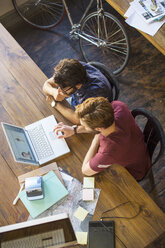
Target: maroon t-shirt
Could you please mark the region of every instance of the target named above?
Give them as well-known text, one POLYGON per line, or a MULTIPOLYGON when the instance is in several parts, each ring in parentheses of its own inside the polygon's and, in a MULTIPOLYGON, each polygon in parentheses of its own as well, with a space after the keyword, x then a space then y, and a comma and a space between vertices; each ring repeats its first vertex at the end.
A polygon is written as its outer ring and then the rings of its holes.
POLYGON ((100 145, 98 151, 94 157, 88 162, 92 170, 99 172, 110 166, 110 165, 115 163, 119 164, 123 166, 138 180, 142 179, 151 165, 150 159, 148 154, 146 145, 144 141, 144 137, 142 132, 136 123, 134 118, 128 108, 125 104, 119 101, 114 101, 111 103, 114 110, 115 124, 117 130, 113 133, 106 137, 100 134, 100 145))

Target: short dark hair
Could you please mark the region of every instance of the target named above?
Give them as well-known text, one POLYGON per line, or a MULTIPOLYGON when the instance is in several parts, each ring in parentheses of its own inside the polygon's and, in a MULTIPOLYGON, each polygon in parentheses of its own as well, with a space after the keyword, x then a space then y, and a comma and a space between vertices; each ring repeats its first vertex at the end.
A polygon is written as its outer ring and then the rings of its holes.
POLYGON ((79 105, 76 106, 76 108, 75 112, 78 118, 82 119, 88 126, 89 127, 93 129, 98 128, 107 128, 113 124, 114 120, 114 111, 111 104, 109 103, 108 99, 107 99, 103 97, 96 97, 94 98, 89 98, 79 105))
POLYGON ((87 80, 87 75, 85 67, 77 60, 73 59, 62 59, 64 60, 60 60, 60 61, 56 67, 54 69, 54 73, 53 77, 56 84, 60 86, 62 88, 64 88, 68 86, 72 86, 74 87, 78 84, 84 84, 87 80))

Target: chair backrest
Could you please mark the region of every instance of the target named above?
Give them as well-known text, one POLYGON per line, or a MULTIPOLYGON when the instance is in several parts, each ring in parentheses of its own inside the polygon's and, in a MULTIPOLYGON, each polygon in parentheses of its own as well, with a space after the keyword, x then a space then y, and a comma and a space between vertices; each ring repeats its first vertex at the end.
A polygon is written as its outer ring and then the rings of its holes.
POLYGON ((112 90, 112 94, 111 101, 117 100, 119 96, 120 89, 119 88, 119 84, 113 73, 103 64, 99 62, 97 62, 91 61, 93 62, 88 62, 88 64, 89 64, 100 70, 102 73, 108 80, 111 86, 112 90))
POLYGON ((148 150, 152 163, 152 165, 156 163, 160 158, 162 156, 165 149, 165 135, 162 127, 160 123, 157 118, 153 116, 150 112, 142 108, 137 108, 133 110, 131 112, 134 118, 138 117, 136 116, 141 116, 146 117, 147 120, 143 130, 144 138, 147 145, 148 150), (152 159, 155 149, 157 146, 160 141, 159 151, 156 154, 156 155, 153 162, 152 159))

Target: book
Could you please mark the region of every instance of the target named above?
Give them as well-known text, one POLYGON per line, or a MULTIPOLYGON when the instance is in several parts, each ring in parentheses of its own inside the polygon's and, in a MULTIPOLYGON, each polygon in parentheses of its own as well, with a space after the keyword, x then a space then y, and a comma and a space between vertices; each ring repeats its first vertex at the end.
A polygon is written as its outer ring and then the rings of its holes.
POLYGON ((26 195, 26 191, 24 189, 19 195, 19 196, 21 200, 22 201, 32 217, 33 218, 35 218, 46 210, 53 205, 65 198, 69 193, 65 187, 53 171, 50 171, 49 173, 43 176, 43 182, 44 196, 45 196, 43 199, 30 201, 28 200, 26 195))

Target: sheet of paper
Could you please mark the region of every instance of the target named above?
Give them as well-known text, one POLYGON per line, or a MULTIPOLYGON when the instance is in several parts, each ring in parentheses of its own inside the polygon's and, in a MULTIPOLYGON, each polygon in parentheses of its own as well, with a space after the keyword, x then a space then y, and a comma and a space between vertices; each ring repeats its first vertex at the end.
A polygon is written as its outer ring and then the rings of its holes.
POLYGON ((125 13, 124 16, 128 18, 130 16, 134 13, 135 13, 134 9, 130 6, 125 13))
POLYGON ((67 175, 67 174, 62 172, 61 170, 60 172, 62 175, 63 180, 66 181, 64 180, 71 182, 73 179, 73 177, 69 175, 67 175))
POLYGON ((152 36, 154 36, 159 29, 165 22, 165 20, 149 23, 149 24, 144 22, 139 16, 139 15, 134 12, 134 13, 129 16, 126 20, 126 23, 133 27, 142 31, 152 36))
POLYGON ((79 206, 75 213, 74 212, 74 216, 80 220, 81 221, 83 221, 87 215, 88 213, 88 211, 83 208, 79 206))
POLYGON ((24 189, 20 194, 19 193, 20 198, 29 212, 32 217, 34 218, 41 214, 42 213, 47 209, 53 205, 58 202, 66 196, 68 195, 68 192, 64 186, 53 171, 50 171, 49 173, 44 176, 43 177, 44 195, 45 195, 44 199, 38 200, 29 201, 26 196, 26 193, 24 189))
POLYGON ((149 23, 153 21, 158 18, 161 18, 165 13, 165 6, 164 8, 165 3, 164 0, 161 0, 161 2, 158 0, 156 0, 157 6, 157 7, 153 9, 153 4, 151 0, 134 0, 134 1, 130 3, 131 7, 135 9, 133 10, 141 17, 144 22, 149 23))
POLYGON ((94 189, 83 189, 83 198, 82 196, 83 200, 84 201, 93 201, 94 199, 94 189))
POLYGON ((84 177, 83 180, 83 188, 94 188, 94 184, 95 178, 93 177, 84 177))
POLYGON ((140 15, 136 13, 135 8, 135 1, 130 3, 130 6, 124 15, 125 17, 129 17, 125 20, 126 22, 126 23, 135 28, 148 34, 152 36, 154 36, 156 33, 161 27, 165 22, 165 19, 148 23, 147 23, 142 19, 140 15))
POLYGON ((87 245, 87 232, 76 232, 76 234, 75 232, 78 244, 85 245, 87 245))

